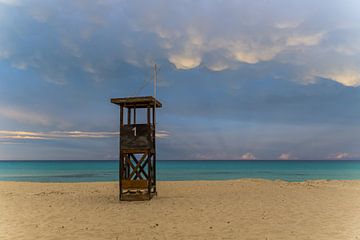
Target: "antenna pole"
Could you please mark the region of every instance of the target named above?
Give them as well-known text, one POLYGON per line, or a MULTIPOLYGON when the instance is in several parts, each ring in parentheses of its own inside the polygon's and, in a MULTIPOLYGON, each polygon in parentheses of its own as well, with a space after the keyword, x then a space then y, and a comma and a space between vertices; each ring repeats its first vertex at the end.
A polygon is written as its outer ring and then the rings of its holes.
MULTIPOLYGON (((157 73, 157 66, 155 62, 154 67, 154 108, 156 111, 156 89, 157 73)), ((154 127, 156 124, 156 120, 154 115, 154 127)))
POLYGON ((156 88, 157 74, 157 66, 155 63, 154 68, 154 98, 156 98, 156 88))
MULTIPOLYGON (((154 191, 156 195, 156 143, 155 145, 156 139, 156 102, 157 104, 156 95, 156 90, 157 72, 157 66, 155 62, 154 67, 154 100, 153 117, 153 122, 154 126, 153 135, 153 151, 154 149, 153 158, 153 168, 154 180, 153 178, 154 184, 154 191)), ((151 161, 150 162, 151 164, 151 161)))

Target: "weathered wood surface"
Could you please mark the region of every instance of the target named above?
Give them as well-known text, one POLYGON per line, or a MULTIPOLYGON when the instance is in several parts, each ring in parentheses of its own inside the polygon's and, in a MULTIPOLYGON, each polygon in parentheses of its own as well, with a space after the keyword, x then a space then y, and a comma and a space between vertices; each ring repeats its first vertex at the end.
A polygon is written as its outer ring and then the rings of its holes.
POLYGON ((132 172, 133 171, 129 176, 130 180, 136 174, 137 177, 141 179, 143 175, 145 179, 148 179, 149 177, 145 170, 146 165, 151 162, 147 160, 151 157, 146 153, 144 153, 139 161, 134 154, 130 154, 130 156, 136 165, 135 167, 131 162, 130 158, 129 157, 129 162, 132 168, 132 172))
POLYGON ((121 106, 132 108, 134 107, 139 108, 145 108, 149 106, 154 107, 155 104, 154 104, 156 101, 156 108, 161 108, 162 106, 161 102, 160 102, 153 97, 151 96, 146 96, 142 97, 138 97, 118 98, 112 98, 110 102, 121 106))
POLYGON ((124 125, 120 130, 120 140, 121 148, 122 150, 133 149, 150 149, 154 147, 153 136, 153 127, 150 127, 146 124, 131 124, 129 125, 124 125))
POLYGON ((144 193, 132 194, 126 193, 128 194, 122 194, 120 198, 121 201, 142 201, 149 200, 156 194, 150 193, 144 193))
POLYGON ((123 189, 135 188, 136 189, 147 189, 148 187, 148 180, 122 180, 122 185, 123 189))
POLYGON ((162 104, 152 96, 145 97, 113 98, 111 102, 120 106, 120 136, 119 147, 120 154, 119 158, 120 162, 119 167, 119 175, 120 179, 119 183, 120 195, 120 200, 150 200, 156 193, 156 173, 155 169, 156 165, 155 130, 156 124, 156 108, 161 108, 162 104), (146 115, 145 114, 146 124, 137 124, 137 108, 147 108, 146 115), (141 157, 136 155, 141 153, 141 157), (126 114, 127 116, 126 120, 124 119, 126 114))

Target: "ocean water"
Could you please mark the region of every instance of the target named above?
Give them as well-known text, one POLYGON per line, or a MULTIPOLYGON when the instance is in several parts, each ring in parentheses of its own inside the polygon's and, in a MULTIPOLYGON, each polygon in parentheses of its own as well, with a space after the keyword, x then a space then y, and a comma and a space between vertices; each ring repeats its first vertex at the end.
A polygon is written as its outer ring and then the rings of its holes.
MULTIPOLYGON (((157 180, 218 180, 248 178, 277 179, 289 181, 302 181, 314 179, 343 180, 347 180, 360 179, 360 161, 273 161, 269 160, 259 161, 231 161, 227 160, 209 161, 202 160, 192 161, 157 161, 157 180)), ((114 181, 118 181, 118 161, 0 161, 0 181, 20 181, 43 182, 71 182, 114 181)))

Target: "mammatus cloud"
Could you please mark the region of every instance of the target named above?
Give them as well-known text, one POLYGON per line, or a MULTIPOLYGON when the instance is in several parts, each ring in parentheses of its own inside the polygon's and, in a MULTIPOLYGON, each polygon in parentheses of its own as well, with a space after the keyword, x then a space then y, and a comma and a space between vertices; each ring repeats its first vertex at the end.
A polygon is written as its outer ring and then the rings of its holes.
POLYGON ((169 61, 175 65, 177 69, 182 69, 186 70, 187 69, 191 69, 199 66, 201 62, 201 58, 198 56, 189 56, 183 55, 171 54, 169 58, 169 61))
POLYGON ((346 86, 360 86, 360 73, 359 69, 353 69, 347 68, 349 69, 344 69, 336 70, 330 69, 326 72, 322 73, 317 74, 322 77, 331 79, 340 83, 346 86))
POLYGON ((256 157, 251 153, 249 152, 244 154, 239 158, 242 160, 256 160, 256 157))
MULTIPOLYGON (((356 20, 360 20, 355 11, 350 11, 352 7, 359 7, 355 0, 345 5, 339 3, 320 1, 316 3, 309 1, 295 1, 293 10, 289 7, 286 1, 271 3, 254 4, 246 1, 228 1, 222 4, 205 2, 187 3, 191 7, 182 13, 181 8, 168 6, 166 12, 159 11, 157 17, 153 18, 151 12, 158 5, 149 6, 148 11, 134 11, 134 16, 142 17, 135 21, 137 29, 149 31, 157 34, 161 49, 172 63, 179 69, 191 69, 200 66, 204 66, 213 71, 222 71, 237 68, 243 64, 250 64, 255 65, 262 62, 279 62, 292 65, 296 68, 292 79, 307 84, 317 80, 313 77, 327 77, 347 86, 358 86, 360 81, 359 72, 360 62, 359 57, 360 51, 358 47, 354 47, 354 42, 360 42, 360 27, 356 20), (339 58, 345 58, 347 62, 355 63, 357 69, 351 74, 344 74, 352 69, 350 65, 345 65, 341 71, 336 70, 337 63, 339 58), (332 13, 337 16, 330 22, 327 17, 332 13), (314 11, 316 5, 323 11, 314 11), (255 14, 248 14, 262 12, 261 17, 255 14), (228 16, 225 22, 222 16, 228 16), (311 57, 313 53, 317 57, 311 57), (300 62, 296 59, 304 59, 300 62), (332 73, 327 72, 331 69, 332 73)), ((271 70, 263 75, 271 77, 271 70)))
MULTIPOLYGON (((120 61, 129 63, 138 67, 149 66, 150 59, 167 60, 178 69, 187 70, 203 66, 212 71, 223 71, 237 69, 246 64, 254 65, 254 73, 264 71, 260 65, 264 62, 278 62, 291 65, 294 72, 285 78, 308 84, 320 77, 330 78, 346 86, 360 86, 360 49, 357 44, 360 40, 360 18, 358 12, 354 10, 360 7, 358 1, 349 1, 345 4, 340 1, 293 1, 290 7, 288 1, 267 2, 255 3, 249 0, 230 0, 225 2, 209 1, 193 1, 187 0, 174 4, 164 0, 158 0, 150 2, 124 1, 107 1, 73 2, 66 4, 56 1, 50 3, 15 0, 1 0, 4 9, 22 5, 17 10, 22 18, 14 21, 13 16, 4 11, 2 37, 0 41, 0 59, 7 58, 13 67, 20 70, 33 70, 44 80, 56 84, 65 84, 72 79, 72 72, 81 71, 95 81, 101 81, 118 67, 116 63, 120 61), (14 35, 14 27, 21 33, 30 37, 25 40, 14 35), (69 14, 76 14, 82 20, 76 23, 69 14), (41 32, 32 29, 31 25, 36 26, 43 23, 41 32), (344 64, 339 68, 339 60, 350 64, 344 64), (59 5, 63 11, 57 11, 59 5), (30 43, 28 39, 37 40, 30 43), (29 49, 29 44, 34 47, 29 49)), ((272 68, 262 73, 264 77, 274 77, 272 68)))

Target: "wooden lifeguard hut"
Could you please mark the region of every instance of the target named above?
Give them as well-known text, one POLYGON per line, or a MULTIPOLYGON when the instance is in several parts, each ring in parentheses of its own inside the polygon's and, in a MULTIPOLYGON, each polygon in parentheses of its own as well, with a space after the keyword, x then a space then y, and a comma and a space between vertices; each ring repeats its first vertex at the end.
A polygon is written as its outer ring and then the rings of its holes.
POLYGON ((161 108, 162 104, 152 96, 146 96, 144 97, 112 98, 111 102, 120 106, 120 122, 119 167, 119 180, 120 200, 130 201, 135 200, 150 200, 156 193, 156 146, 155 142, 156 138, 155 134, 156 122, 156 108, 161 108), (142 109, 144 115, 145 112, 146 123, 141 123, 137 122, 137 110, 139 113, 142 109), (124 121, 125 110, 127 113, 127 119, 124 121))

